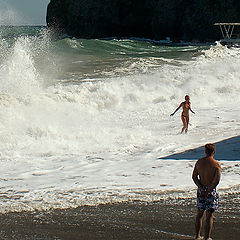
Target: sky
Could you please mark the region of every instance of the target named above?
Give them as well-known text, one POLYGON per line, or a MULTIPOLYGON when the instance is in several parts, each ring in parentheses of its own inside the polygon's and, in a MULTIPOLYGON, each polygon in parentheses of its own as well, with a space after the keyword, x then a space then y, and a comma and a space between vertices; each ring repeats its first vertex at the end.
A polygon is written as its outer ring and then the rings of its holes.
POLYGON ((50 1, 51 0, 0 0, 0 25, 46 25, 46 16, 47 6, 50 1))

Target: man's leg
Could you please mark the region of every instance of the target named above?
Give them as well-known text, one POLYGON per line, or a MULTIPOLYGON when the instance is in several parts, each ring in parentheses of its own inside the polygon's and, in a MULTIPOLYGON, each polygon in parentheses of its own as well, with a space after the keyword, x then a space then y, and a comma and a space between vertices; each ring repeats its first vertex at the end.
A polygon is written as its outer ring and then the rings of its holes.
POLYGON ((213 211, 210 210, 212 209, 206 211, 206 213, 205 229, 203 230, 205 230, 204 235, 204 239, 206 239, 210 238, 211 232, 212 232, 213 222, 213 211))
POLYGON ((203 218, 204 210, 200 210, 198 209, 196 217, 195 225, 196 235, 196 239, 200 239, 200 235, 201 231, 203 218))

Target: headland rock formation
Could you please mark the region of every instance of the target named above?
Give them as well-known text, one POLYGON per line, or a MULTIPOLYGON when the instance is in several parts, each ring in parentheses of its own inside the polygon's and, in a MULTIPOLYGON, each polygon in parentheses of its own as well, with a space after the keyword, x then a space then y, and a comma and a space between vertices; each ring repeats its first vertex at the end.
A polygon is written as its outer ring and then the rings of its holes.
POLYGON ((51 0, 48 6, 47 13, 47 26, 55 30, 59 35, 66 34, 69 36, 79 38, 106 38, 110 37, 123 38, 136 37, 157 40, 164 39, 167 37, 174 41, 197 41, 201 42, 214 41, 220 38, 221 34, 218 28, 212 25, 216 22, 240 22, 240 0, 144 0, 51 0))

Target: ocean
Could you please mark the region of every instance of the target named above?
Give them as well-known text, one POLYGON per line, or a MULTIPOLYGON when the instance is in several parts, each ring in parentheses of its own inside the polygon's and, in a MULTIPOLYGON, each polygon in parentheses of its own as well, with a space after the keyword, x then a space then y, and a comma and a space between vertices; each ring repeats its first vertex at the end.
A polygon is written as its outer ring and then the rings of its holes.
POLYGON ((210 45, 193 45, 193 44, 165 46, 155 41, 139 39, 123 39, 93 40, 66 38, 58 40, 50 38, 46 27, 1 27, 0 28, 0 174, 0 213, 39 210, 73 208, 85 205, 94 205, 138 200, 149 202, 195 198, 196 187, 191 178, 193 167, 197 159, 204 156, 204 152, 195 150, 209 142, 217 143, 216 156, 223 168, 222 178, 218 188, 222 196, 231 193, 239 193, 240 157, 239 135, 240 125, 240 50, 236 48, 226 48, 217 43, 210 45), (184 99, 185 94, 190 95, 191 106, 195 114, 190 114, 190 126, 187 134, 180 134, 182 126, 180 109, 172 118, 170 115, 184 99), (192 149, 188 154, 182 152, 192 149))

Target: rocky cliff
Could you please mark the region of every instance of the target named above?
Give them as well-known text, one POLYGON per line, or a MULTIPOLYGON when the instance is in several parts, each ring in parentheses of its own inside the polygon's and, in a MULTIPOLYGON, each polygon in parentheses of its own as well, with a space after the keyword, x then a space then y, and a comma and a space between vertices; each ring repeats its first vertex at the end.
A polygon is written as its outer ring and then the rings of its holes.
POLYGON ((168 37, 175 41, 213 41, 221 38, 219 29, 212 25, 216 22, 240 22, 240 0, 145 0, 51 0, 48 6, 47 13, 47 26, 55 30, 60 34, 66 34, 78 38, 134 37, 148 38, 158 40, 168 37))

